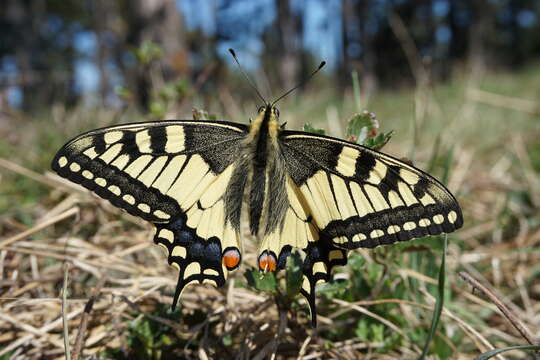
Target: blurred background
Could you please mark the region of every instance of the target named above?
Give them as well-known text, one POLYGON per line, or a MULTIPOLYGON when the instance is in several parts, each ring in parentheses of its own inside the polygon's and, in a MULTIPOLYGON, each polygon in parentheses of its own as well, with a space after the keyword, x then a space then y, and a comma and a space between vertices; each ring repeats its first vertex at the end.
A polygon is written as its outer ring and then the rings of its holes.
MULTIPOLYGON (((326 60, 324 87, 340 91, 351 88, 351 71, 357 71, 363 88, 370 95, 379 89, 409 86, 424 75, 434 82, 447 81, 476 62, 491 69, 518 69, 529 64, 540 55, 540 4, 535 0, 414 1, 296 0, 211 0, 207 1, 165 0, 105 1, 3 0, 0 16, 0 85, 3 107, 27 111, 41 110, 55 104, 117 107, 124 105, 121 88, 130 89, 130 101, 147 110, 157 85, 152 77, 157 71, 164 82, 179 81, 186 87, 194 86, 195 97, 212 96, 238 80, 228 48, 235 48, 243 67, 254 75, 269 98, 299 82, 322 60, 326 60)), ((241 102, 251 90, 245 85, 243 91, 235 91, 235 101, 241 102)))
MULTIPOLYGON (((263 358, 276 351, 282 358, 416 358, 429 335, 442 247, 441 237, 353 253, 346 268, 340 269, 339 281, 319 292, 319 332, 310 331, 304 303, 297 298, 290 304, 288 325, 280 322, 274 297, 247 283, 240 269, 224 289, 190 287, 177 313, 169 312, 177 272, 168 267, 164 256, 152 243, 152 227, 50 173, 50 161, 61 145, 79 133, 98 127, 144 120, 207 118, 245 123, 261 103, 227 51, 234 47, 240 62, 268 101, 301 82, 325 59, 327 66, 309 82, 280 102, 281 119, 289 128, 300 129, 308 123, 332 136, 345 137, 348 119, 366 110, 375 114, 379 133, 394 135, 383 151, 406 158, 444 182, 459 200, 464 212, 465 228, 449 236, 445 305, 438 332, 429 348, 431 359, 468 358, 496 347, 527 344, 530 340, 508 322, 490 299, 472 290, 456 274, 464 270, 492 288, 494 293, 528 329, 531 338, 540 336, 540 9, 539 0, 129 0, 0 0, 0 310, 0 358, 64 358, 61 314, 69 315, 72 345, 92 286, 102 287, 85 338, 85 354, 118 359, 205 358, 263 358), (70 307, 63 312, 58 298, 65 264, 69 264, 70 307), (107 274, 106 284, 98 282, 107 274)), ((244 270, 254 264, 254 244, 245 240, 244 270)), ((516 358, 527 358, 526 353, 516 353, 516 358)))

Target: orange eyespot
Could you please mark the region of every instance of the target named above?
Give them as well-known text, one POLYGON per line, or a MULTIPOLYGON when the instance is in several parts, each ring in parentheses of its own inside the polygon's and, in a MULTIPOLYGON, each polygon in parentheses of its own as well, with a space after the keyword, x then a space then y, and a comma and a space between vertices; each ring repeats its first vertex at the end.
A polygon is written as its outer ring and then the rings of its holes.
POLYGON ((224 251, 222 258, 222 263, 226 266, 228 270, 232 270, 239 266, 241 258, 240 252, 235 248, 229 248, 224 251))
POLYGON ((259 256, 258 263, 260 271, 275 271, 277 267, 277 261, 276 256, 272 254, 265 251, 259 256))

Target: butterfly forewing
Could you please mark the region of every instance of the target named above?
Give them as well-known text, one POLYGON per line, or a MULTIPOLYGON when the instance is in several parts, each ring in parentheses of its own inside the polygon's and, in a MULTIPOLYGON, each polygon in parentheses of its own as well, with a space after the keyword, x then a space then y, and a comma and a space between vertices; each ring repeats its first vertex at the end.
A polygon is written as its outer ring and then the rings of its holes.
POLYGON ((329 238, 335 246, 345 249, 352 249, 362 247, 373 247, 423 236, 450 232, 460 227, 463 221, 459 206, 454 198, 446 188, 431 176, 403 162, 392 157, 355 144, 324 136, 291 131, 285 131, 281 135, 282 152, 290 175, 300 190, 300 200, 309 211, 322 235, 329 238))

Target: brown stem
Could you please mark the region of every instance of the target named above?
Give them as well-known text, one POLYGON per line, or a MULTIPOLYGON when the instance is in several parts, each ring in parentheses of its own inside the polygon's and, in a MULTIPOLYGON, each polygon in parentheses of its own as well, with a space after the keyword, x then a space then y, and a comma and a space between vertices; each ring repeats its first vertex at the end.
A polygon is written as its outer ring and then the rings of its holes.
POLYGON ((533 335, 524 326, 518 318, 512 312, 494 293, 488 286, 482 284, 472 276, 466 272, 459 272, 459 276, 473 287, 473 291, 475 289, 479 291, 485 295, 490 301, 494 303, 508 320, 517 330, 527 342, 531 345, 536 345, 533 335))

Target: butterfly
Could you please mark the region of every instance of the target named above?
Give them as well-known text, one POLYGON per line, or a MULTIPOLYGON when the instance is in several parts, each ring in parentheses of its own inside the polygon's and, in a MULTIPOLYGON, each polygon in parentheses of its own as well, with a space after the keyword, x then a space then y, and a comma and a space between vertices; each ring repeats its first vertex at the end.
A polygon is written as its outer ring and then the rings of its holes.
POLYGON ((279 110, 268 103, 259 109, 257 117, 248 125, 227 122, 177 120, 136 123, 103 128, 80 135, 61 148, 52 161, 52 169, 61 176, 81 185, 133 215, 155 224, 156 228, 155 242, 167 250, 169 264, 179 269, 179 278, 173 302, 174 307, 186 285, 193 283, 209 283, 216 286, 224 285, 229 271, 236 269, 241 263, 241 211, 247 211, 250 232, 259 240, 258 265, 261 272, 283 269, 292 250, 297 247, 305 252, 301 293, 307 298, 313 319, 315 319, 315 285, 329 280, 332 268, 347 264, 347 251, 363 247, 370 248, 424 236, 451 232, 462 226, 463 220, 459 205, 450 192, 433 177, 398 159, 356 144, 335 138, 298 131, 285 130, 279 123, 279 110))
POLYGON ((187 284, 206 283, 219 287, 224 284, 230 271, 239 267, 242 259, 241 232, 242 214, 246 214, 250 232, 258 241, 257 265, 261 271, 273 271, 283 269, 293 249, 302 249, 304 253, 301 292, 309 304, 313 325, 316 324, 315 289, 317 284, 329 281, 333 267, 346 264, 348 251, 359 248, 371 248, 425 236, 451 232, 463 226, 463 218, 458 202, 444 186, 430 175, 396 158, 357 144, 332 137, 285 129, 279 121, 279 111, 274 102, 261 106, 256 117, 249 125, 220 121, 174 120, 134 123, 97 129, 76 137, 61 148, 52 160, 52 169, 61 176, 81 185, 120 208, 156 225, 155 242, 167 250, 169 264, 178 269, 179 273, 173 304, 174 308, 187 284))

